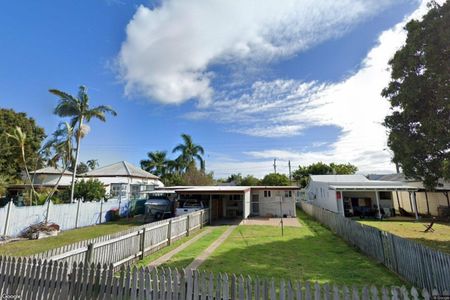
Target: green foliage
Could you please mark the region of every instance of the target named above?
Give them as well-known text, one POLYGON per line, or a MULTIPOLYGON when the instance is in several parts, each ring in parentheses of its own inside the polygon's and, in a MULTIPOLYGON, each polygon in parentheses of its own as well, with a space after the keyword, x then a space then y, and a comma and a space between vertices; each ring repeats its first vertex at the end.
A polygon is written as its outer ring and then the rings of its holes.
POLYGON ((194 167, 190 167, 192 168, 188 168, 186 172, 181 175, 183 185, 205 186, 214 184, 213 174, 212 172, 208 173, 205 173, 205 172, 194 167))
POLYGON ((239 186, 240 185, 242 185, 242 182, 243 178, 240 172, 236 174, 231 174, 226 180, 227 183, 232 183, 232 182, 239 186))
POLYGON ((289 186, 290 184, 289 179, 286 175, 277 173, 272 173, 268 174, 261 180, 260 185, 267 186, 289 186))
POLYGON ((205 169, 205 162, 203 158, 204 152, 204 148, 201 146, 194 143, 191 136, 187 134, 182 134, 183 143, 177 145, 172 151, 174 153, 181 152, 180 156, 176 159, 181 163, 182 163, 185 168, 189 168, 190 167, 195 166, 195 159, 200 163, 200 169, 203 170, 205 169))
POLYGON ((342 175, 355 174, 358 169, 357 167, 349 163, 347 164, 342 164, 330 163, 330 165, 326 164, 322 162, 318 162, 307 166, 301 166, 296 170, 292 174, 294 179, 300 186, 305 187, 308 183, 309 175, 316 175, 337 174, 342 175))
POLYGON ((169 173, 162 177, 162 182, 163 182, 165 186, 179 186, 184 185, 184 182, 181 174, 173 173, 169 173))
POLYGON ((99 165, 98 160, 96 159, 91 159, 87 161, 86 162, 86 163, 90 170, 92 170, 96 169, 99 165))
POLYGON ((450 79, 450 25, 450 2, 446 1, 442 6, 433 1, 430 5, 431 8, 422 21, 412 20, 405 26, 408 33, 406 43, 395 55, 390 61, 391 71, 391 81, 381 94, 388 99, 391 105, 392 113, 385 118, 385 125, 389 131, 388 145, 394 153, 393 161, 401 166, 406 176, 423 180, 425 185, 429 188, 434 188, 437 184, 438 179, 447 175, 446 164, 450 159, 450 107, 449 103, 450 79))
POLYGON ((143 169, 155 175, 160 177, 164 177, 167 174, 169 161, 168 162, 167 156, 167 152, 165 151, 153 151, 147 153, 148 159, 140 161, 141 167, 143 169))
POLYGON ((7 134, 11 134, 15 129, 17 127, 21 128, 22 133, 26 136, 24 147, 25 156, 27 165, 35 168, 40 168, 43 163, 43 158, 39 150, 42 142, 45 137, 44 129, 40 127, 36 124, 34 119, 30 118, 24 113, 18 113, 10 109, 0 109, 0 174, 15 179, 20 179, 23 168, 23 164, 20 147, 14 139, 8 138, 7 134))
POLYGON ((9 177, 4 175, 0 175, 0 198, 4 196, 5 196, 8 184, 9 184, 10 180, 10 178, 9 177))
POLYGON ((261 184, 260 180, 252 175, 248 175, 243 178, 240 185, 245 186, 257 186, 261 184))
POLYGON ((77 180, 75 184, 74 197, 76 199, 84 199, 84 201, 99 201, 104 199, 106 194, 106 190, 102 182, 97 179, 93 179, 85 180, 84 179, 79 181, 77 180))
POLYGON ((80 162, 77 167, 77 174, 80 174, 85 173, 89 171, 89 167, 86 163, 82 162, 80 162))

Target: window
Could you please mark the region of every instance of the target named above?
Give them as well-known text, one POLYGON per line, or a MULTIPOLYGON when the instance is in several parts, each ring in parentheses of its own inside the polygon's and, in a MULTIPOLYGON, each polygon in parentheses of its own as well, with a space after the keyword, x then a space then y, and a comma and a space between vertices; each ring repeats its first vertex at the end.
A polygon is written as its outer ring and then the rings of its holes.
POLYGON ((110 191, 111 197, 119 197, 119 195, 122 197, 126 197, 126 193, 127 185, 122 183, 113 183, 112 182, 110 191))
POLYGON ((292 191, 285 191, 285 198, 291 198, 292 196, 292 191))
POLYGON ((271 191, 269 190, 270 191, 265 190, 264 193, 264 197, 267 198, 271 197, 271 191))

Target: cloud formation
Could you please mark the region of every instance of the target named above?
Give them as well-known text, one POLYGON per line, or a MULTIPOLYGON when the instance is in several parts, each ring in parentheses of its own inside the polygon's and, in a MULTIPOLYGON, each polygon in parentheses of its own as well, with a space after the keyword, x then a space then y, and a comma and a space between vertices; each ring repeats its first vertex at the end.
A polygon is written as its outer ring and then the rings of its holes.
MULTIPOLYGON (((127 36, 122 46, 117 59, 121 78, 126 83, 125 90, 126 94, 138 93, 150 99, 164 103, 178 104, 191 99, 197 99, 203 107, 212 101, 214 93, 211 83, 215 74, 210 70, 213 65, 239 66, 266 63, 303 51, 327 39, 338 37, 346 32, 348 28, 387 7, 394 0, 351 0, 329 1, 299 0, 286 0, 282 2, 275 0, 246 0, 238 1, 216 0, 205 1, 199 0, 165 0, 161 6, 153 9, 143 6, 139 7, 126 29, 127 36)), ((280 127, 280 131, 290 130, 284 129, 280 127)))
MULTIPOLYGON (((269 160, 278 157, 282 171, 287 172, 287 161, 291 160, 294 165, 307 165, 318 161, 343 163, 350 162, 358 166, 361 172, 383 172, 394 171, 390 161, 391 155, 386 149, 387 133, 382 123, 389 110, 388 100, 382 98, 380 93, 390 80, 388 61, 405 42, 406 34, 403 27, 411 18, 419 18, 427 12, 425 0, 419 8, 394 27, 381 33, 376 46, 370 50, 357 72, 341 82, 333 83, 306 82, 294 80, 277 80, 266 82, 256 82, 250 91, 237 98, 218 101, 214 106, 187 115, 188 118, 195 119, 208 117, 219 122, 227 123, 235 125, 231 130, 254 136, 286 137, 300 135, 305 128, 333 125, 341 129, 341 133, 335 142, 321 150, 313 149, 309 151, 278 149, 267 149, 260 151, 245 152, 252 166, 256 166, 254 159, 260 159, 260 166, 267 166, 261 173, 256 167, 254 174, 261 175, 270 171, 269 160)), ((214 164, 219 173, 230 167, 230 162, 214 164)))

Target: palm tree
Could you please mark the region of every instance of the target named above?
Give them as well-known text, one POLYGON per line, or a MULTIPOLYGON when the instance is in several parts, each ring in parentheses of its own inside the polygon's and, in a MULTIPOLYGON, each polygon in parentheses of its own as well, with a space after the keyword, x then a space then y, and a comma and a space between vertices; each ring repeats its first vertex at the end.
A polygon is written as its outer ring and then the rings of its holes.
POLYGON ((26 175, 27 178, 30 183, 31 189, 31 203, 36 192, 34 189, 33 180, 32 180, 27 166, 25 150, 25 146, 27 137, 26 133, 22 131, 21 127, 17 126, 16 126, 12 133, 6 133, 7 137, 14 139, 17 143, 20 149, 22 161, 26 175))
POLYGON ((92 170, 93 170, 97 167, 99 166, 98 160, 96 159, 90 159, 92 160, 88 160, 86 163, 88 167, 92 170))
POLYGON ((52 190, 48 195, 45 201, 49 201, 58 188, 60 182, 63 176, 66 172, 73 162, 73 145, 74 131, 72 127, 66 122, 60 124, 57 130, 53 134, 51 139, 44 145, 43 149, 51 149, 54 154, 49 160, 49 165, 58 168, 58 162, 61 161, 62 165, 62 171, 55 185, 52 190))
POLYGON ((202 155, 204 155, 204 150, 202 146, 194 144, 191 136, 186 134, 182 134, 183 143, 178 145, 173 149, 173 153, 177 152, 181 152, 180 157, 176 158, 184 162, 186 167, 188 168, 195 165, 195 160, 199 161, 201 170, 205 170, 205 163, 202 155))
POLYGON ((148 159, 140 161, 141 167, 145 170, 157 176, 162 177, 166 175, 168 167, 167 152, 165 151, 152 151, 154 152, 149 152, 147 153, 148 159))
POLYGON ((109 106, 101 105, 90 109, 89 102, 89 98, 87 93, 87 89, 84 85, 79 87, 78 98, 59 90, 55 89, 48 90, 49 92, 59 97, 59 102, 54 111, 55 114, 61 117, 70 117, 70 125, 75 129, 76 149, 74 162, 72 166, 74 170, 72 176, 71 192, 70 201, 73 202, 76 173, 76 166, 78 165, 78 161, 80 150, 80 146, 81 138, 85 136, 89 127, 85 125, 93 118, 96 118, 104 122, 106 121, 105 113, 109 113, 116 117, 117 113, 109 106))

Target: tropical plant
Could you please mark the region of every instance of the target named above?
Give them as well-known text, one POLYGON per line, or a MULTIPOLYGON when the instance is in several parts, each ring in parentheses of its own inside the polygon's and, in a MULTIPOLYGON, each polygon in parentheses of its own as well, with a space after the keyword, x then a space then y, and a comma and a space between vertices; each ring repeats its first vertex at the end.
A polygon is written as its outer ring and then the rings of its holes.
POLYGON ((195 159, 199 162, 201 170, 205 170, 205 162, 202 156, 204 155, 204 148, 201 146, 194 143, 191 136, 186 134, 182 134, 183 143, 179 144, 173 149, 172 153, 180 152, 180 156, 177 158, 179 162, 183 162, 185 168, 195 167, 195 159))
POLYGON ((82 162, 81 162, 77 165, 76 172, 77 174, 81 174, 86 173, 90 170, 88 165, 86 163, 82 162))
POLYGON ((86 163, 90 170, 92 170, 96 169, 99 165, 98 160, 96 159, 91 159, 87 161, 86 162, 86 163))
POLYGON ((0 198, 4 196, 5 196, 6 190, 7 192, 7 187, 9 183, 10 179, 6 176, 4 175, 0 175, 0 198))
MULTIPOLYGON (((86 86, 80 86, 79 89, 78 96, 76 97, 62 91, 55 89, 48 90, 53 94, 59 97, 59 101, 54 111, 55 114, 61 117, 70 117, 70 125, 75 129, 76 149, 73 166, 77 166, 80 150, 81 139, 86 135, 89 128, 87 125, 91 119, 95 118, 105 122, 106 120, 106 114, 109 113, 116 117, 117 113, 109 106, 102 105, 92 108, 90 107, 89 98, 86 86)), ((72 176, 72 183, 71 188, 70 201, 73 202, 75 189, 76 168, 75 167, 72 176)))
POLYGON ((86 180, 82 179, 84 180, 77 181, 75 185, 75 191, 74 196, 75 194, 76 199, 82 199, 85 201, 99 201, 104 199, 106 195, 106 190, 103 183, 97 179, 92 179, 86 180))
POLYGON ((166 175, 168 170, 168 165, 169 163, 167 159, 167 152, 165 151, 155 151, 151 152, 148 152, 147 155, 148 159, 140 161, 141 167, 143 169, 157 176, 162 177, 166 175))
POLYGON ((27 164, 27 160, 25 152, 25 147, 27 140, 27 135, 26 133, 22 131, 21 127, 17 126, 16 126, 12 133, 6 133, 8 137, 16 141, 20 151, 24 170, 26 176, 31 188, 31 203, 36 192, 34 188, 33 181, 30 175, 27 164))

